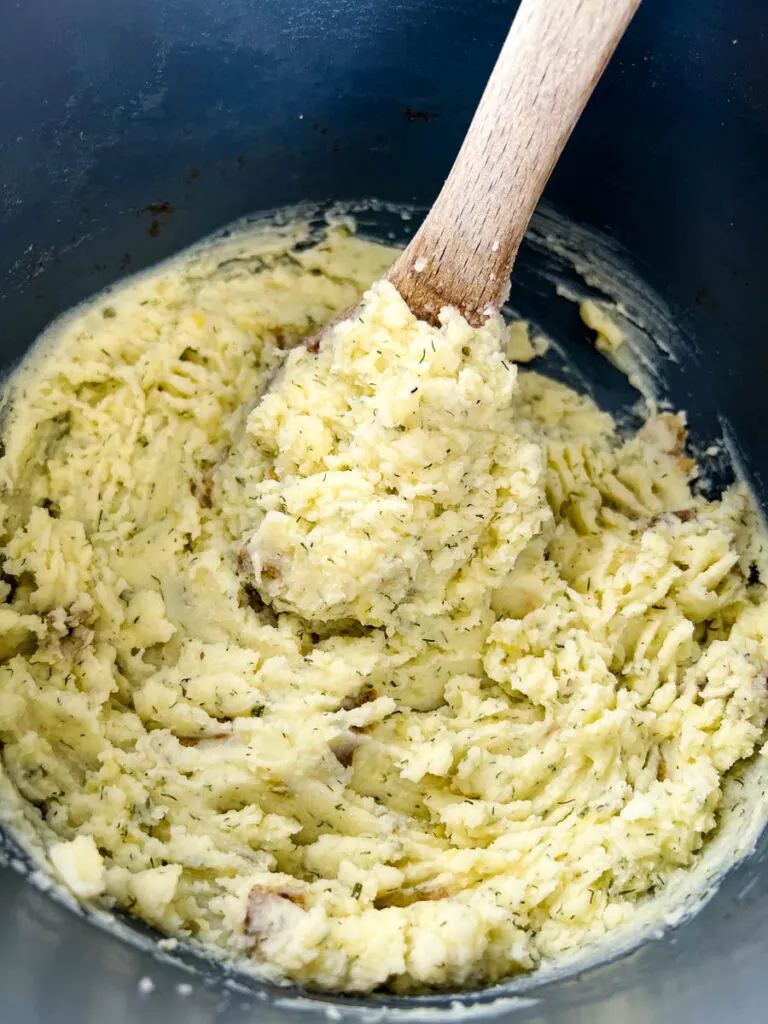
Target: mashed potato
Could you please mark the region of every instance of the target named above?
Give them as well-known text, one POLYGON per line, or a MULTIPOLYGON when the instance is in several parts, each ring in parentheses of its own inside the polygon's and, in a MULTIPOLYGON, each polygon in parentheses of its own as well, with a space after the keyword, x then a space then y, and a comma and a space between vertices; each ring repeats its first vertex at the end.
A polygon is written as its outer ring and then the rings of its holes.
POLYGON ((496 318, 477 331, 448 309, 437 329, 415 321, 390 285, 375 285, 351 320, 332 329, 316 356, 295 345, 380 277, 394 253, 336 230, 309 246, 298 227, 221 239, 101 297, 60 324, 13 387, 2 462, 0 729, 4 770, 23 797, 55 871, 77 897, 125 906, 160 929, 252 963, 263 974, 330 990, 480 985, 521 971, 635 921, 645 901, 690 867, 719 821, 726 772, 760 748, 767 716, 768 625, 762 533, 745 490, 738 485, 714 503, 692 494, 683 420, 666 413, 625 439, 588 398, 511 362, 504 353, 522 339, 496 318))

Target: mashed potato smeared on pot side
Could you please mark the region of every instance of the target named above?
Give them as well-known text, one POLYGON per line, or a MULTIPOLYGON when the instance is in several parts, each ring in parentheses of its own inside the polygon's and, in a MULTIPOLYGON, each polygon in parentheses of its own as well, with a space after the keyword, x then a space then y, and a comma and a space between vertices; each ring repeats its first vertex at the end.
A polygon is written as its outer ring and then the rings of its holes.
POLYGON ((320 243, 293 248, 301 227, 215 241, 99 299, 61 324, 13 389, 2 462, 0 733, 4 770, 24 799, 55 871, 78 897, 125 906, 159 928, 310 986, 349 991, 478 985, 521 971, 638 920, 644 902, 691 868, 728 801, 726 772, 761 748, 767 713, 768 626, 762 532, 745 489, 737 485, 714 503, 692 494, 683 421, 663 413, 629 439, 590 400, 507 359, 508 328, 497 318, 478 331, 447 310, 438 329, 416 322, 391 286, 375 285, 351 320, 332 329, 316 356, 295 345, 380 277, 394 253, 334 230, 320 243))

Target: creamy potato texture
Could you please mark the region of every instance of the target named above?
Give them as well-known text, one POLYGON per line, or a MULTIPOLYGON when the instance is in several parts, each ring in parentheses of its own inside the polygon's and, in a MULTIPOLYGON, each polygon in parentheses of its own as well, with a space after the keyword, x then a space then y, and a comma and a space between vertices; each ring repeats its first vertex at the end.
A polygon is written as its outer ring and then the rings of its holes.
POLYGON ((313 245, 301 225, 215 241, 120 287, 64 320, 13 385, 2 460, 0 732, 4 770, 22 795, 54 870, 77 897, 125 906, 160 929, 248 962, 267 976, 338 991, 480 985, 513 974, 634 922, 644 903, 692 867, 723 811, 727 772, 761 748, 767 712, 768 627, 762 530, 741 485, 711 503, 693 493, 682 419, 663 413, 629 438, 585 396, 515 364, 510 355, 533 356, 524 328, 494 319, 478 331, 447 309, 437 329, 415 321, 390 285, 377 284, 313 356, 298 344, 383 274, 394 253, 335 229, 313 245))

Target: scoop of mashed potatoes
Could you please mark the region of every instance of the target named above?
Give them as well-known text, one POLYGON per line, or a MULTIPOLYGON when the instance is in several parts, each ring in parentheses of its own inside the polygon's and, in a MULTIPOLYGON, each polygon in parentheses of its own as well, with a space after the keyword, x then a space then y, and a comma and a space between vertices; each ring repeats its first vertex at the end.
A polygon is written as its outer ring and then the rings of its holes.
POLYGON ((264 514, 246 546, 259 592, 274 608, 327 624, 349 618, 364 625, 396 627, 407 619, 422 627, 426 618, 453 609, 471 610, 512 570, 521 552, 552 517, 544 493, 545 468, 542 447, 518 434, 508 414, 518 371, 502 354, 505 328, 499 317, 481 330, 473 329, 455 310, 445 309, 439 329, 416 320, 390 283, 381 281, 367 293, 355 315, 335 326, 317 355, 302 346, 292 352, 275 388, 265 397, 248 420, 248 437, 273 459, 271 475, 258 486, 258 507, 264 514))
POLYGON ((692 492, 682 419, 665 413, 628 438, 586 397, 507 360, 508 329, 498 317, 478 331, 447 309, 436 329, 415 321, 391 286, 372 287, 351 320, 332 329, 316 356, 296 346, 380 277, 394 253, 338 230, 310 245, 306 225, 219 239, 124 285, 60 322, 13 384, 0 471, 2 489, 0 725, 3 764, 59 878, 80 898, 122 905, 167 932, 248 964, 265 976, 341 992, 481 985, 522 971, 636 921, 645 903, 693 866, 722 814, 729 771, 759 750, 768 714, 768 611, 762 529, 742 485, 712 503, 692 492))

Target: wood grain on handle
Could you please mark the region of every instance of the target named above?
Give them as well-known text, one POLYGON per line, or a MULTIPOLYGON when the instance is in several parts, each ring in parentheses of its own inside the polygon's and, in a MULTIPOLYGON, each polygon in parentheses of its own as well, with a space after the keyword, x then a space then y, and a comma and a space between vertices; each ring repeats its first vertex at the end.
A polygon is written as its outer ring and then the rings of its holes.
POLYGON ((419 318, 434 322, 441 307, 455 305, 473 324, 482 323, 484 310, 500 307, 508 296, 510 271, 531 216, 553 168, 586 103, 641 0, 523 0, 457 158, 441 192, 417 234, 386 275, 419 318))

